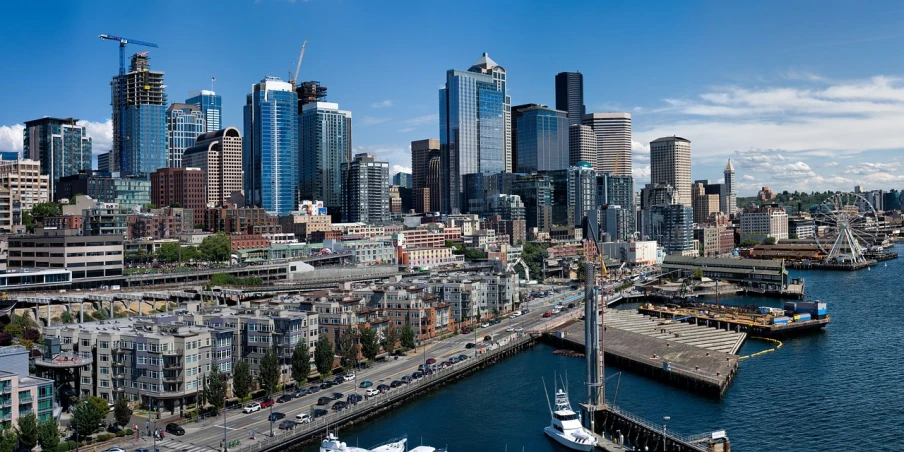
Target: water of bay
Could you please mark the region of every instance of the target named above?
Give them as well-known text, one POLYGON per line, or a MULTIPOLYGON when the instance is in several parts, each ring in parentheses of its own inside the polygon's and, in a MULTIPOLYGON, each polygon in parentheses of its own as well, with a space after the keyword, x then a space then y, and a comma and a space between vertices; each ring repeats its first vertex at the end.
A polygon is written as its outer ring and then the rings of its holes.
MULTIPOLYGON (((827 302, 832 322, 824 331, 782 339, 783 345, 778 351, 742 361, 737 377, 722 400, 710 399, 625 372, 620 375, 616 404, 655 422, 669 415, 668 428, 688 435, 725 428, 731 440, 733 450, 790 452, 803 450, 838 451, 864 450, 889 451, 904 449, 904 360, 900 347, 904 339, 904 300, 902 293, 904 258, 878 264, 868 272, 792 272, 792 277, 805 277, 809 298, 827 302)), ((552 355, 552 348, 541 344, 454 384, 433 392, 363 425, 341 431, 342 440, 366 448, 400 435, 409 435, 409 445, 426 444, 458 451, 545 451, 564 450, 541 434, 549 420, 542 378, 551 386, 554 372, 567 376, 573 404, 585 397, 583 360, 552 355)), ((725 299, 721 302, 780 307, 783 300, 751 297, 725 299)), ((750 339, 739 353, 745 355, 775 346, 771 343, 750 339)), ((619 376, 610 378, 607 385, 607 397, 611 402, 619 376)), ((619 370, 607 366, 607 376, 614 376, 619 370)), ((318 450, 314 446, 300 450, 318 450)))

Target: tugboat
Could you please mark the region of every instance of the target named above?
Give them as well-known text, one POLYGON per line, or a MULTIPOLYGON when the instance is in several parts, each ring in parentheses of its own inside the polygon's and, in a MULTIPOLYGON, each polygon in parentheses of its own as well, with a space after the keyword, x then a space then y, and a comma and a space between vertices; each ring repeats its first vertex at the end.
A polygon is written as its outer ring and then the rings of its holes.
POLYGON ((321 443, 320 452, 415 452, 444 452, 444 450, 435 448, 428 446, 419 446, 409 450, 406 448, 407 442, 407 438, 391 441, 370 449, 349 446, 344 442, 340 441, 337 435, 331 432, 327 436, 321 443))
POLYGON ((557 389, 555 395, 555 401, 554 406, 550 408, 551 420, 550 425, 544 428, 544 432, 553 439, 562 445, 572 450, 585 451, 591 451, 597 446, 597 439, 586 429, 582 426, 579 415, 572 409, 566 392, 562 389, 557 389))

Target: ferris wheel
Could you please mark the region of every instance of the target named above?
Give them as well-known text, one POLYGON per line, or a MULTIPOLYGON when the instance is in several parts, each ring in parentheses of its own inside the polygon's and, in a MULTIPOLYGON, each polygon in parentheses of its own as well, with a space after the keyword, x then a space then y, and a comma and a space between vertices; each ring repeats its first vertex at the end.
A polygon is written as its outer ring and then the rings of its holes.
POLYGON ((817 232, 816 236, 818 245, 830 261, 859 263, 867 260, 865 253, 876 241, 877 219, 876 212, 871 203, 861 195, 853 193, 840 193, 832 196, 821 203, 813 214, 817 232))

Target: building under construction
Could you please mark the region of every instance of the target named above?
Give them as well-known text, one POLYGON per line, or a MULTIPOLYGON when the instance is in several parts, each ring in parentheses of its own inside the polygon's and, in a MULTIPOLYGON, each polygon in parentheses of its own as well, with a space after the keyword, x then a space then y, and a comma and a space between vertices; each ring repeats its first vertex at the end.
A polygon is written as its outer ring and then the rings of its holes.
POLYGON ((148 52, 141 52, 132 55, 129 72, 122 76, 122 81, 118 75, 113 77, 111 88, 114 140, 111 169, 119 170, 122 176, 132 176, 147 177, 151 172, 166 166, 166 118, 167 98, 163 81, 164 73, 150 70, 148 52), (120 132, 119 121, 124 121, 125 140, 121 140, 119 136, 120 132), (124 99, 120 99, 120 83, 125 83, 124 99), (120 118, 120 102, 125 102, 124 118, 120 118))
POLYGON ((320 81, 306 81, 297 85, 295 89, 298 96, 298 113, 301 114, 304 105, 313 103, 326 101, 327 92, 327 87, 321 85, 320 81))

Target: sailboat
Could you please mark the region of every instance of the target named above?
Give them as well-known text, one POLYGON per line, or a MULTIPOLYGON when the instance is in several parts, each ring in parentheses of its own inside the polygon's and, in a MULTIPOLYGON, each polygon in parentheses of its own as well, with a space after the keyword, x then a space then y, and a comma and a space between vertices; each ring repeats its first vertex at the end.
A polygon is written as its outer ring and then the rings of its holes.
MULTIPOLYGON (((572 450, 585 451, 591 451, 597 446, 597 439, 586 429, 581 424, 580 417, 571 407, 567 393, 563 388, 558 388, 555 393, 554 405, 550 406, 551 424, 544 428, 544 432, 555 441, 572 450)), ((547 401, 549 402, 547 393, 547 401)))

